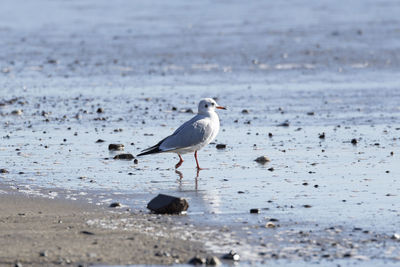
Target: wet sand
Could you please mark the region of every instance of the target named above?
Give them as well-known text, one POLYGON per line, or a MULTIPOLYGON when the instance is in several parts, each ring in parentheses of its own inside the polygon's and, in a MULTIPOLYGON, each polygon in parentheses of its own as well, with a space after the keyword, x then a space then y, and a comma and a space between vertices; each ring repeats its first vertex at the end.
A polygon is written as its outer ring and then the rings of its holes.
POLYGON ((63 200, 53 200, 10 193, 6 195, 0 194, 1 205, 0 210, 0 265, 10 266, 19 262, 23 266, 56 265, 98 264, 109 265, 144 264, 160 264, 185 263, 192 257, 196 255, 206 255, 201 243, 196 241, 196 235, 187 235, 188 230, 180 229, 174 225, 173 219, 152 215, 135 215, 128 212, 107 210, 83 203, 63 200))

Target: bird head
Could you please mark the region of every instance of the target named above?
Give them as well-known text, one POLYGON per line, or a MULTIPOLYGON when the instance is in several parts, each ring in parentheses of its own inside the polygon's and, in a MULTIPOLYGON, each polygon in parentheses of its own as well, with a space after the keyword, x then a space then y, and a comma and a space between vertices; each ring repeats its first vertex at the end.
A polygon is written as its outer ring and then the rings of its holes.
POLYGON ((226 109, 225 107, 221 106, 219 106, 215 100, 211 98, 207 98, 203 99, 199 102, 198 111, 199 114, 204 114, 212 112, 216 111, 214 110, 216 109, 226 109))

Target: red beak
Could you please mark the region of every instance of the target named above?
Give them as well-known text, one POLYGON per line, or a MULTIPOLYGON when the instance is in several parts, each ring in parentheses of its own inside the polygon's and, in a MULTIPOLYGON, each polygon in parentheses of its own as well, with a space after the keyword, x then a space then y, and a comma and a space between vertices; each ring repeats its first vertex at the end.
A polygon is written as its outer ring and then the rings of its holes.
POLYGON ((226 110, 226 108, 222 106, 216 106, 217 109, 221 109, 226 110))

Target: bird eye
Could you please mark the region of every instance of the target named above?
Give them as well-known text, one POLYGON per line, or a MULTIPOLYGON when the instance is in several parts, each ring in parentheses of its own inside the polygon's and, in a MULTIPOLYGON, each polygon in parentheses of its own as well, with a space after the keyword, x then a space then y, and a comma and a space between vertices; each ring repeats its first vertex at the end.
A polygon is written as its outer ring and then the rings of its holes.
POLYGON ((216 104, 212 103, 210 104, 213 106, 216 104))

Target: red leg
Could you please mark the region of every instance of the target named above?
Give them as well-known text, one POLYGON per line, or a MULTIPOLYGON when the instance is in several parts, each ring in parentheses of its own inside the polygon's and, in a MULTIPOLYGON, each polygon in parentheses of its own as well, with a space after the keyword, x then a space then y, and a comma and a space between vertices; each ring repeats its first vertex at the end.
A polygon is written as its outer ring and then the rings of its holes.
POLYGON ((176 169, 180 167, 182 165, 183 161, 183 160, 180 154, 178 154, 178 155, 180 159, 180 160, 175 166, 176 169))
POLYGON ((195 151, 194 156, 196 161, 197 167, 198 170, 202 170, 202 168, 200 168, 197 156, 197 151, 195 151))

